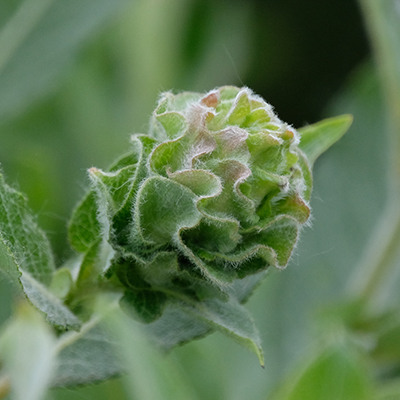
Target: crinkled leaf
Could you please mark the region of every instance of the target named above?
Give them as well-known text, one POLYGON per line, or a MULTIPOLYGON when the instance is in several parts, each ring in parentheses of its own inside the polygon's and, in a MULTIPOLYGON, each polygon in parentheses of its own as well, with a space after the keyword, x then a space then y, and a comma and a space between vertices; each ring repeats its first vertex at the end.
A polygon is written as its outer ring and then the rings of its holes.
POLYGON ((4 368, 11 381, 11 395, 14 400, 41 400, 50 384, 51 379, 55 362, 55 348, 56 338, 42 318, 31 306, 26 303, 22 303, 18 307, 17 311, 12 320, 10 320, 0 338, 0 358, 4 364, 4 368))
POLYGON ((118 211, 124 204, 129 193, 136 169, 136 165, 130 165, 120 169, 116 171, 108 172, 104 172, 100 170, 93 168, 89 171, 91 175, 95 175, 97 179, 101 181, 106 188, 110 196, 111 206, 114 213, 118 211))
POLYGON ((235 103, 228 117, 228 124, 235 125, 241 125, 245 120, 247 116, 251 111, 250 106, 250 102, 246 91, 244 91, 238 95, 235 103))
POLYGON ((311 165, 313 165, 317 158, 343 136, 349 128, 353 120, 353 116, 348 114, 326 119, 314 124, 306 126, 300 129, 301 139, 299 147, 306 155, 311 165))
POLYGON ((187 127, 187 122, 183 115, 176 112, 167 112, 160 114, 156 115, 156 119, 160 122, 164 129, 167 134, 168 138, 173 139, 180 136, 184 131, 187 127))
POLYGON ((150 178, 144 183, 139 192, 137 202, 137 211, 139 228, 145 240, 149 242, 164 244, 172 240, 176 235, 180 228, 193 226, 200 220, 200 214, 195 204, 195 195, 185 187, 176 182, 159 177, 150 178))
POLYGON ((112 219, 112 225, 114 233, 113 239, 119 244, 126 244, 129 240, 131 232, 132 212, 133 204, 141 184, 148 174, 148 157, 157 142, 155 139, 145 135, 133 135, 131 139, 135 154, 139 154, 134 176, 128 192, 125 199, 124 203, 112 219))
POLYGON ((221 180, 215 175, 207 171, 203 170, 185 170, 172 173, 168 174, 169 178, 187 187, 191 190, 198 196, 207 197, 214 196, 222 190, 221 180))

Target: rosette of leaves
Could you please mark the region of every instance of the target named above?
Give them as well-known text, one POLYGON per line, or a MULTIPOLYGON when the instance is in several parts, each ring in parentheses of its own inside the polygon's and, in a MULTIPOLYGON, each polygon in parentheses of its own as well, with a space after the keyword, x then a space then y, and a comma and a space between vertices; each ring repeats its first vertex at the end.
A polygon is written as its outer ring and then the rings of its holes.
MULTIPOLYGON (((131 137, 131 150, 105 171, 93 167, 89 171, 92 187, 74 212, 69 228, 69 237, 72 247, 84 256, 77 273, 75 292, 71 306, 101 281, 123 291, 121 305, 135 318, 147 323, 156 337, 163 335, 162 343, 166 348, 166 329, 173 329, 170 346, 217 328, 243 342, 243 335, 231 330, 223 321, 231 315, 247 320, 242 325, 252 326, 252 322, 241 306, 271 266, 281 269, 287 265, 298 238, 299 232, 310 216, 309 200, 312 186, 311 167, 317 156, 341 136, 349 125, 349 116, 305 128, 303 146, 298 132, 275 115, 271 106, 249 89, 225 86, 205 94, 186 92, 175 95, 169 92, 162 94, 151 119, 148 135, 136 134, 131 137)), ((247 340, 255 331, 246 336, 246 345, 261 352, 258 339, 247 340)))
POLYGON ((256 327, 243 305, 270 267, 283 268, 287 265, 301 229, 310 216, 309 202, 312 184, 311 170, 316 158, 345 133, 351 123, 351 115, 338 116, 297 130, 278 119, 270 105, 246 88, 224 87, 205 93, 163 94, 151 119, 149 133, 132 135, 130 150, 107 170, 90 169, 91 187, 73 213, 69 226, 69 240, 77 254, 60 267, 56 267, 48 240, 28 208, 25 196, 8 186, 0 173, 0 273, 43 314, 58 334, 57 366, 52 385, 77 385, 105 379, 121 372, 121 365, 115 357, 113 337, 99 324, 106 312, 99 304, 115 307, 115 298, 129 315, 142 322, 148 334, 161 348, 166 349, 218 330, 255 352, 263 364, 262 350, 256 327))

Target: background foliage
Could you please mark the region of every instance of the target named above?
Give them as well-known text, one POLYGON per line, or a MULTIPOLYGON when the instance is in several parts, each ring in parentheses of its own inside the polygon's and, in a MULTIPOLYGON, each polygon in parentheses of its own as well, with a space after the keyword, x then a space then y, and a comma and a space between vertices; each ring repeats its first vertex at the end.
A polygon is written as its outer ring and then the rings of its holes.
MULTIPOLYGON (((283 0, 279 1, 143 0, 87 0, 83 1, 39 0, 2 0, 0 6, 0 161, 8 180, 28 195, 31 206, 54 246, 58 265, 66 259, 66 222, 74 205, 87 185, 86 170, 92 166, 105 167, 125 148, 130 132, 143 132, 160 91, 169 89, 203 91, 225 84, 247 85, 273 105, 280 118, 298 127, 330 115, 352 113, 355 119, 352 128, 341 141, 319 159, 314 169, 313 225, 304 231, 298 249, 286 271, 272 273, 248 304, 260 329, 267 366, 262 371, 253 355, 217 334, 177 349, 168 357, 176 368, 176 386, 182 389, 179 395, 168 391, 168 378, 162 393, 147 393, 145 389, 166 378, 153 366, 162 363, 158 354, 132 354, 130 368, 132 385, 123 386, 121 378, 86 388, 52 390, 48 398, 58 399, 93 398, 99 399, 160 398, 236 399, 301 398, 299 393, 304 390, 308 399, 321 398, 321 393, 310 393, 309 384, 327 374, 331 377, 326 384, 337 381, 333 363, 339 371, 349 370, 350 383, 331 398, 368 399, 368 373, 364 362, 343 356, 351 353, 345 340, 338 341, 327 312, 319 312, 322 307, 348 297, 357 287, 354 281, 364 249, 374 245, 371 234, 387 203, 393 177, 388 180, 388 136, 382 92, 370 55, 359 6, 355 1, 343 0, 332 2, 283 0), (295 377, 310 361, 312 366, 299 382, 295 377), (135 365, 135 360, 149 360, 146 365, 135 365), (293 388, 293 382, 298 382, 299 389, 293 388)), ((376 302, 377 308, 398 303, 395 271, 376 302)), ((4 323, 12 313, 11 294, 7 283, 0 281, 0 323, 4 323)), ((398 14, 388 12, 379 23, 368 18, 370 27, 398 25, 398 14)), ((399 394, 395 386, 381 390, 381 399, 390 399, 399 394)), ((375 49, 379 50, 386 41, 375 32, 375 49)), ((394 8, 397 3, 383 0, 377 3, 394 8)), ((393 28, 388 37, 400 37, 393 28)))

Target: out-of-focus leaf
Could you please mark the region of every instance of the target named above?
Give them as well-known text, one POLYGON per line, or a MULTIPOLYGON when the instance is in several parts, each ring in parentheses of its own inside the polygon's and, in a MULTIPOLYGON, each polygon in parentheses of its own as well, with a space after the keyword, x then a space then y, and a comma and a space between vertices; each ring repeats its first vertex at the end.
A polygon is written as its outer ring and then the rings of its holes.
POLYGON ((98 321, 91 321, 82 327, 81 332, 73 332, 64 334, 60 339, 59 346, 60 351, 57 358, 56 372, 53 377, 52 386, 73 386, 98 382, 119 375, 122 371, 121 364, 115 356, 114 342, 110 336, 98 325, 98 321))
POLYGON ((66 297, 70 291, 73 284, 73 279, 71 271, 68 267, 63 267, 58 269, 57 269, 53 277, 49 290, 55 295, 62 300, 66 298, 66 297))
POLYGON ((312 325, 310 317, 315 311, 315 305, 337 300, 345 291, 362 252, 368 241, 370 232, 381 213, 386 200, 387 186, 387 173, 386 162, 388 155, 386 128, 383 117, 384 112, 376 76, 370 66, 366 66, 357 72, 344 93, 337 97, 329 112, 334 115, 346 111, 354 114, 354 122, 348 133, 334 146, 320 157, 314 172, 314 188, 311 203, 313 218, 312 229, 303 229, 301 240, 301 244, 284 274, 277 275, 270 297, 267 292, 259 305, 258 320, 264 325, 263 329, 275 338, 281 344, 277 348, 276 361, 288 366, 289 359, 292 363, 295 355, 299 357, 304 347, 311 343, 310 329, 312 325), (268 322, 263 322, 266 308, 270 314, 268 322))
POLYGON ((344 345, 333 345, 319 354, 307 367, 296 376, 289 379, 280 391, 271 397, 271 400, 318 400, 322 399, 327 400, 365 400, 372 399, 373 395, 370 378, 365 367, 351 347, 344 345))
POLYGON ((116 348, 122 361, 126 367, 128 375, 126 381, 127 388, 132 398, 144 400, 188 400, 196 398, 189 387, 172 359, 158 352, 148 341, 146 336, 143 331, 143 327, 125 315, 120 311, 113 311, 106 316, 107 326, 117 343, 116 348))
POLYGON ((377 394, 374 400, 398 400, 400 397, 400 379, 396 379, 380 385, 377 388, 377 394))
POLYGON ((92 385, 86 385, 73 388, 73 390, 67 387, 53 388, 49 391, 49 395, 45 400, 80 400, 85 399, 108 400, 127 400, 126 392, 121 378, 117 379, 111 379, 92 385))
POLYGON ((313 165, 318 157, 342 137, 349 128, 352 123, 353 119, 352 115, 347 114, 323 120, 317 123, 300 128, 299 131, 301 135, 301 139, 299 147, 304 151, 311 165, 313 165))
MULTIPOLYGON (((375 56, 386 97, 392 127, 394 128, 391 133, 395 137, 399 135, 400 121, 398 110, 400 105, 400 23, 399 5, 397 1, 385 1, 363 0, 359 2, 363 11, 368 30, 369 28, 372 44, 374 46, 375 56)), ((395 164, 395 173, 398 173, 398 154, 396 153, 396 157, 392 157, 395 164)), ((393 145, 397 145, 398 139, 393 141, 393 145)), ((396 175, 397 180, 400 177, 396 175)), ((397 147, 396 151, 400 151, 397 147)))
POLYGON ((19 305, 17 313, 11 321, 7 325, 5 330, 0 337, 0 358, 4 363, 4 367, 5 371, 9 377, 11 385, 11 398, 14 400, 41 400, 50 384, 54 363, 56 338, 42 318, 33 308, 25 303, 19 305))
POLYGON ((400 358, 400 321, 398 317, 396 318, 392 318, 392 321, 388 322, 385 327, 375 326, 377 330, 375 338, 375 343, 372 355, 379 360, 390 361, 398 361, 400 358))
POLYGON ((109 19, 119 11, 127 1, 123 0, 110 1, 104 0, 72 0, 67 2, 60 0, 25 0, 0 33, 0 119, 16 114, 28 106, 33 101, 43 96, 57 85, 60 76, 71 62, 79 49, 85 41, 109 19))

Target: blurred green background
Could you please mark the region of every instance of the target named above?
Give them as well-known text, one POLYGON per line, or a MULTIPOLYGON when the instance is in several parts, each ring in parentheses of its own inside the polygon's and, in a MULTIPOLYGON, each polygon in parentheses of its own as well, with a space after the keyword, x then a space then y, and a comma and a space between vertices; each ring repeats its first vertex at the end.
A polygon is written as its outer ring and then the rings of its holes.
MULTIPOLYGON (((304 359, 315 343, 314 317, 320 307, 343 296, 371 231, 385 205, 387 188, 387 144, 383 105, 358 4, 352 0, 325 2, 314 0, 34 0, 0 0, 0 163, 8 181, 26 193, 31 207, 51 240, 59 265, 70 255, 66 240, 66 225, 70 212, 88 185, 86 170, 93 166, 104 168, 118 155, 126 150, 130 133, 146 131, 148 119, 161 91, 207 91, 219 85, 246 85, 273 105, 280 118, 298 127, 341 113, 353 113, 356 121, 345 137, 317 162, 315 169, 315 187, 312 200, 313 222, 304 232, 290 265, 284 273, 273 271, 248 303, 261 332, 267 367, 262 371, 253 355, 217 334, 174 350, 171 355, 181 365, 184 376, 200 399, 265 399, 289 372, 304 359)), ((75 390, 61 389, 51 393, 57 399, 105 398, 127 399, 117 379, 97 386, 75 390)), ((11 313, 8 286, 0 281, 0 323, 4 322, 11 313)))

